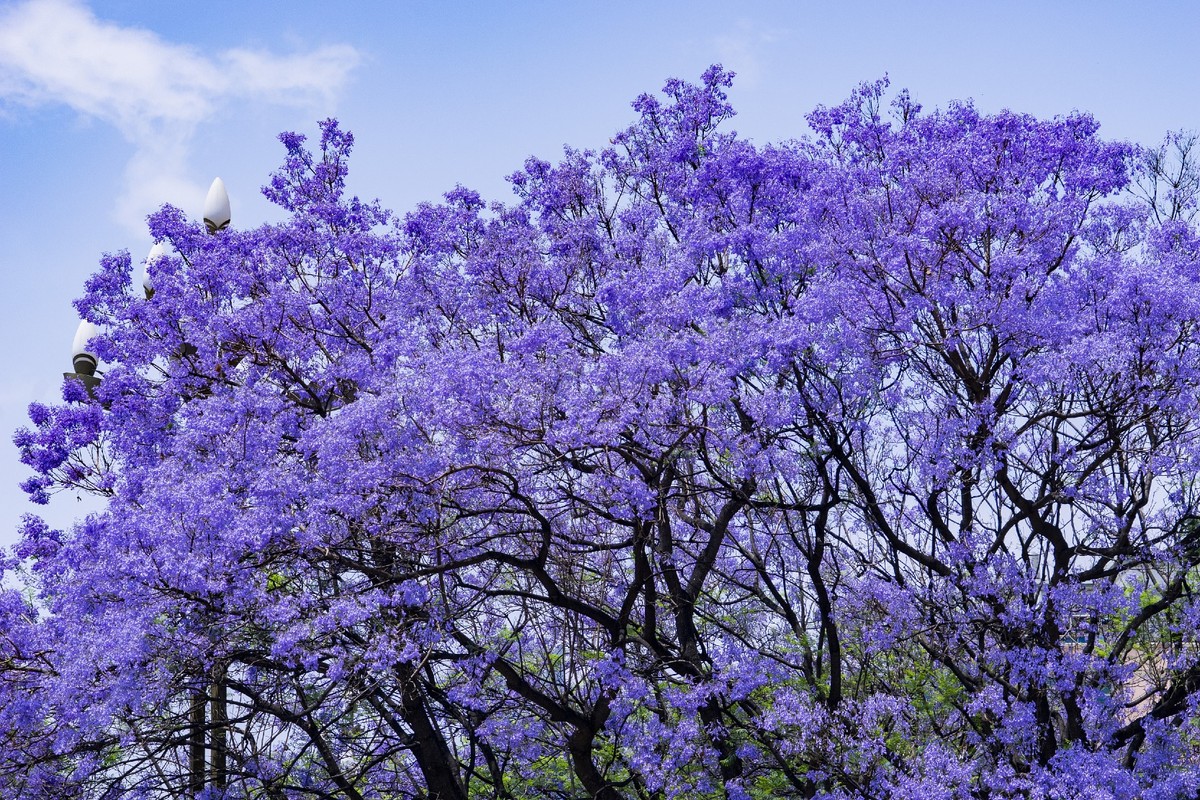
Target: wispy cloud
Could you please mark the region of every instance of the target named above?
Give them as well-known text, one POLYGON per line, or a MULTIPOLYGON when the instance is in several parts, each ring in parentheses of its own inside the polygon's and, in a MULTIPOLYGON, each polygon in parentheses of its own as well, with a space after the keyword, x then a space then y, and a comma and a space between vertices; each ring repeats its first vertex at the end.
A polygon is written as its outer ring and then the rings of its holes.
POLYGON ((345 45, 326 46, 307 52, 283 55, 247 49, 231 49, 209 55, 192 46, 166 41, 153 32, 99 20, 87 7, 71 0, 31 0, 0 10, 0 100, 27 105, 64 104, 89 117, 111 124, 135 146, 115 213, 119 222, 142 230, 144 214, 165 200, 179 204, 198 190, 187 177, 189 143, 198 126, 232 101, 244 100, 314 108, 335 97, 360 59, 355 49, 345 45))
POLYGON ((736 72, 738 77, 738 84, 744 87, 754 87, 762 77, 764 60, 762 56, 763 51, 786 37, 788 32, 783 29, 765 30, 744 19, 737 21, 733 27, 725 33, 716 37, 714 43, 718 56, 724 66, 736 72))

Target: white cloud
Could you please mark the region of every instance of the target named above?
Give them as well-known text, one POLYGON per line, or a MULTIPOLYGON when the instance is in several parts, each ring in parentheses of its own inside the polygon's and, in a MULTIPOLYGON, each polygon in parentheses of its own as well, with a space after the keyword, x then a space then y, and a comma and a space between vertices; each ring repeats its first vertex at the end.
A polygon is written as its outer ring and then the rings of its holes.
POLYGON ((169 42, 150 31, 98 20, 87 7, 71 0, 31 0, 0 12, 0 99, 31 105, 64 104, 83 114, 114 125, 136 150, 126 168, 126 180, 116 210, 118 221, 142 231, 144 214, 166 199, 178 203, 198 188, 185 176, 190 140, 198 125, 231 101, 242 100, 307 107, 325 103, 337 94, 360 57, 350 46, 326 46, 309 52, 286 55, 243 49, 231 49, 209 55, 190 45, 169 42))
POLYGON ((786 37, 787 31, 782 29, 769 31, 763 29, 742 18, 734 27, 724 34, 715 37, 714 44, 722 65, 736 72, 738 85, 748 88, 756 86, 762 77, 763 67, 762 52, 775 43, 786 37))

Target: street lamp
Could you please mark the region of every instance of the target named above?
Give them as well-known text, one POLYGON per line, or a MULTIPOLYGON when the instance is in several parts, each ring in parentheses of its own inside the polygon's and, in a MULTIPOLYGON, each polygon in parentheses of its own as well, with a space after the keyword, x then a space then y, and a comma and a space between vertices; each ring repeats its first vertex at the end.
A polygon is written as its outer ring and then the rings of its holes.
MULTIPOLYGON (((202 688, 193 692, 190 705, 188 742, 189 760, 188 790, 195 797, 203 793, 206 783, 210 783, 219 790, 225 787, 227 779, 227 690, 223 665, 215 665, 207 689, 202 688), (205 741, 207 708, 211 706, 211 744, 205 741), (206 764, 207 754, 211 754, 211 762, 206 764), (210 753, 206 753, 206 744, 210 744, 210 753)), ((98 357, 90 346, 90 341, 100 333, 99 326, 84 319, 77 328, 72 347, 73 372, 64 373, 64 378, 81 381, 91 397, 102 379, 97 375, 98 357)), ((229 197, 223 182, 219 177, 212 182, 205 200, 203 219, 209 234, 215 234, 229 227, 231 218, 229 197)), ((147 299, 151 299, 155 291, 152 266, 167 253, 166 246, 159 241, 153 245, 145 260, 142 275, 142 287, 147 299)), ((184 353, 191 346, 184 342, 184 353)))
POLYGON ((63 373, 64 378, 78 380, 84 385, 89 395, 93 395, 95 388, 100 384, 100 378, 95 374, 98 364, 98 359, 90 346, 91 340, 100 333, 99 327, 89 321, 85 320, 80 322, 75 334, 72 346, 72 360, 74 372, 63 373))
MULTIPOLYGON (((225 676, 225 664, 215 663, 212 667, 207 695, 210 716, 209 763, 208 777, 211 785, 220 790, 225 788, 227 777, 227 714, 228 692, 225 676)), ((228 227, 231 220, 230 200, 222 179, 218 177, 213 180, 206 197, 203 218, 209 234, 214 235, 228 227)), ((192 710, 193 727, 197 721, 203 721, 203 696, 197 692, 192 710)), ((194 765, 203 764, 202 735, 199 741, 193 740, 192 761, 194 765)))
POLYGON ((229 197, 222 179, 218 176, 212 183, 207 194, 204 207, 204 222, 210 234, 214 234, 229 226, 231 217, 229 197))
POLYGON ((160 242, 156 242, 149 251, 144 263, 142 273, 142 285, 147 299, 152 298, 155 289, 151 269, 152 264, 168 253, 164 244, 160 242))

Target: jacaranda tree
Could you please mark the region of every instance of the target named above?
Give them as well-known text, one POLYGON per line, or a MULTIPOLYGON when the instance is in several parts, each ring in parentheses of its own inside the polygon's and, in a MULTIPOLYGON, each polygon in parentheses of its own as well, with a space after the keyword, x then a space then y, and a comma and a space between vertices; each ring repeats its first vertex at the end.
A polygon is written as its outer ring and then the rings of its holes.
POLYGON ((285 161, 263 192, 291 215, 285 223, 212 234, 171 206, 150 217, 150 231, 171 253, 151 264, 152 298, 133 285, 128 253, 105 256, 77 308, 104 331, 92 344, 105 369, 93 392, 68 379, 60 406, 31 406, 32 427, 17 434, 35 502, 58 490, 102 495, 105 509, 60 532, 28 516, 0 600, 0 795, 24 798, 645 798, 1192 798, 1200 783, 1200 236, 1193 224, 1195 171, 1186 136, 1153 153, 1101 139, 1087 114, 1046 120, 959 104, 930 113, 879 82, 811 115, 809 138, 760 147, 727 131, 729 74, 714 66, 697 85, 674 81, 633 103, 638 120, 600 152, 568 150, 557 165, 532 158, 510 178, 517 200, 489 205, 462 187, 401 217, 343 192, 352 137, 326 121, 316 148, 287 133, 285 161))

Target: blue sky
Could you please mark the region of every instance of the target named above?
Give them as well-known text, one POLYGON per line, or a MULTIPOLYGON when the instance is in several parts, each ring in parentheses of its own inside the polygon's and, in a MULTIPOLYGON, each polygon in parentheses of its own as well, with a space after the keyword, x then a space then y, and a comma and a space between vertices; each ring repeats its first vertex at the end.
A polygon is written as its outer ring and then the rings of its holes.
POLYGON ((720 62, 740 74, 730 96, 739 113, 730 127, 759 142, 803 136, 805 114, 816 105, 837 103, 859 82, 886 74, 928 108, 970 97, 986 112, 1007 108, 1047 116, 1089 110, 1110 138, 1153 144, 1169 130, 1200 128, 1200 8, 1189 2, 741 2, 403 2, 210 2, 191 4, 144 1, 0 0, 0 324, 0 545, 12 542, 21 513, 39 511, 60 527, 92 505, 60 494, 47 510, 31 506, 16 485, 28 475, 9 440, 30 402, 56 400, 77 320, 71 304, 103 252, 127 249, 140 261, 150 246, 143 218, 165 201, 199 216, 207 185, 219 174, 230 189, 235 226, 249 226, 278 217, 257 191, 282 157, 275 135, 284 129, 315 133, 315 120, 336 115, 357 137, 350 189, 401 211, 463 183, 494 200, 510 197, 504 179, 530 154, 553 160, 564 144, 598 147, 632 120, 629 101, 674 76, 695 80, 707 65, 720 62))

